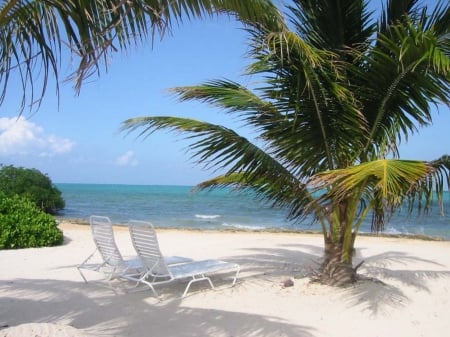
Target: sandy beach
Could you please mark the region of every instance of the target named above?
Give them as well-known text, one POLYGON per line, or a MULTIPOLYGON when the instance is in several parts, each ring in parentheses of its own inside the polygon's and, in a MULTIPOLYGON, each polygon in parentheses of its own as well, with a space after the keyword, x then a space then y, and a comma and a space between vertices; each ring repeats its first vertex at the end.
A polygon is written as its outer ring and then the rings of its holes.
MULTIPOLYGON (((394 238, 358 237, 356 245, 357 250, 354 262, 365 261, 359 271, 365 278, 349 288, 337 289, 310 282, 308 276, 319 264, 323 245, 321 236, 312 234, 185 231, 177 230, 158 230, 161 249, 165 255, 182 255, 196 259, 217 258, 241 264, 241 274, 235 287, 229 288, 230 278, 226 275, 212 279, 219 288, 215 291, 208 288, 206 284, 195 284, 186 298, 180 298, 186 284, 176 283, 157 288, 163 297, 159 302, 150 291, 126 292, 122 283, 110 289, 105 282, 98 282, 99 274, 89 274, 93 281, 85 285, 75 266, 94 250, 94 246, 88 226, 61 223, 65 238, 65 244, 57 247, 0 251, 0 337, 32 336, 36 337, 137 336, 202 336, 235 337, 240 336, 365 337, 386 336, 432 337, 448 336, 450 329, 450 241, 428 241, 394 238), (291 278, 295 285, 283 288, 283 281, 291 278)), ((115 228, 116 240, 124 256, 134 255, 127 230, 115 228)))

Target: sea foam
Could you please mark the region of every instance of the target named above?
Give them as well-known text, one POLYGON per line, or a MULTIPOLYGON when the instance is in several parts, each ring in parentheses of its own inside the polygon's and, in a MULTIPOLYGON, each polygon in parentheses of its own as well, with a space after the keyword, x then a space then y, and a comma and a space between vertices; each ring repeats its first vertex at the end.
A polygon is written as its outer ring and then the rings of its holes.
POLYGON ((263 230, 268 228, 264 226, 251 225, 233 224, 223 223, 222 226, 225 227, 230 227, 238 229, 251 230, 263 230))
POLYGON ((195 214, 195 216, 196 218, 208 220, 220 218, 222 216, 218 215, 207 215, 199 214, 195 214))

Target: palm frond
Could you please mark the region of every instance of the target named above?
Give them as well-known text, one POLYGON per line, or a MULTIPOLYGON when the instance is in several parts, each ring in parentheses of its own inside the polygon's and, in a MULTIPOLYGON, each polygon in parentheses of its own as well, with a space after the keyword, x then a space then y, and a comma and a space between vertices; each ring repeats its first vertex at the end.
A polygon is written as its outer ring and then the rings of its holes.
POLYGON ((245 116, 250 115, 257 112, 261 114, 273 112, 275 108, 271 102, 262 99, 249 89, 233 81, 225 80, 213 80, 200 85, 192 86, 176 87, 169 90, 175 94, 180 101, 187 101, 194 100, 204 102, 220 108, 229 113, 239 113, 245 116))
MULTIPOLYGON (((127 131, 132 132, 138 129, 142 129, 138 136, 148 136, 154 132, 161 129, 167 129, 172 131, 188 133, 187 138, 195 141, 189 147, 193 154, 191 159, 195 159, 197 163, 202 164, 209 168, 223 169, 226 168, 230 172, 248 172, 247 177, 255 175, 260 169, 263 162, 270 158, 255 145, 229 128, 205 122, 187 118, 156 116, 154 117, 147 117, 135 118, 124 121, 121 131, 127 131)), ((274 161, 270 161, 272 165, 278 166, 276 167, 282 170, 282 167, 274 161)))
POLYGON ((411 192, 416 190, 421 181, 434 172, 433 167, 425 162, 419 161, 388 159, 383 159, 364 163, 346 168, 319 173, 311 179, 311 184, 320 190, 327 189, 333 189, 333 194, 340 198, 345 198, 350 193, 362 185, 369 186, 374 190, 380 191, 380 196, 390 205, 398 205, 402 198, 411 192))
POLYGON ((262 71, 267 75, 266 87, 256 88, 265 99, 273 103, 277 110, 280 118, 271 120, 271 125, 261 137, 265 139, 270 139, 273 150, 278 152, 277 156, 287 159, 286 163, 296 167, 306 174, 312 174, 321 170, 339 167, 341 162, 352 162, 355 158, 355 153, 347 150, 353 148, 359 148, 367 132, 366 123, 358 102, 348 87, 345 78, 345 70, 337 55, 332 52, 316 49, 292 31, 265 35, 266 49, 255 49, 257 62, 248 70, 252 74, 262 71), (309 155, 300 154, 303 148, 309 155), (272 126, 281 123, 279 129, 272 126), (314 148, 312 156, 310 148, 314 148))
MULTIPOLYGON (((322 193, 317 202, 323 204, 335 203, 355 195, 355 191, 360 191, 366 207, 372 210, 374 214, 372 228, 377 231, 382 230, 384 226, 385 214, 389 215, 401 206, 407 203, 410 212, 414 205, 420 209, 424 203, 423 207, 427 208, 433 199, 433 182, 442 187, 442 175, 445 170, 448 179, 448 161, 432 163, 420 161, 389 159, 368 162, 342 169, 319 173, 311 179, 310 184, 314 187, 314 191, 322 193)), ((442 195, 437 197, 442 199, 442 195)))
POLYGON ((292 14, 290 18, 296 32, 309 43, 319 49, 332 51, 339 54, 350 63, 352 54, 348 54, 348 46, 364 50, 367 46, 367 42, 375 30, 375 23, 371 22, 371 14, 368 9, 367 2, 359 0, 330 1, 326 0, 301 0, 297 1, 293 1, 293 5, 288 6, 292 14))
POLYGON ((417 16, 420 9, 418 6, 420 2, 419 0, 388 0, 386 8, 383 3, 383 7, 379 24, 379 32, 382 34, 387 34, 391 26, 403 21, 410 15, 416 13, 417 16))
POLYGON ((22 2, 12 1, 5 2, 0 10, 0 81, 2 88, 0 98, 0 104, 4 99, 7 92, 8 83, 12 72, 17 72, 22 88, 21 110, 25 108, 27 93, 29 89, 30 101, 33 102, 45 92, 47 85, 49 76, 58 76, 58 62, 53 50, 60 50, 61 46, 60 40, 54 37, 59 34, 56 18, 53 12, 47 11, 44 4, 32 2, 23 4, 22 2), (37 89, 34 84, 36 69, 40 59, 42 61, 43 81, 40 87, 40 94, 36 94, 37 89))
POLYGON ((218 176, 200 183, 195 188, 199 190, 229 187, 239 190, 249 191, 254 194, 256 198, 263 202, 267 202, 273 207, 286 209, 287 219, 297 222, 304 220, 307 216, 312 214, 314 220, 320 222, 323 232, 326 233, 326 218, 322 209, 311 207, 311 205, 316 205, 314 199, 306 185, 296 179, 292 175, 277 171, 269 174, 266 170, 263 175, 259 176, 253 176, 253 179, 247 179, 248 175, 244 172, 236 172, 218 176))
MULTIPOLYGON (((444 203, 443 205, 444 197, 444 193, 445 189, 449 190, 450 184, 450 155, 443 155, 438 159, 431 161, 430 164, 434 169, 433 179, 430 182, 430 184, 434 182, 434 186, 429 186, 429 190, 435 191, 440 206, 440 210, 441 214, 444 214, 444 203)), ((430 204, 428 202, 427 206, 430 204)))
POLYGON ((171 30, 173 25, 194 18, 216 15, 222 13, 240 18, 244 24, 251 24, 258 20, 267 21, 267 26, 283 25, 283 17, 270 0, 248 0, 244 2, 235 0, 180 0, 176 1, 166 0, 159 1, 149 0, 132 1, 118 0, 97 0, 93 1, 33 0, 20 1, 8 0, 0 4, 0 84, 2 88, 0 95, 0 104, 6 95, 11 73, 17 72, 21 80, 23 91, 21 106, 21 112, 29 101, 31 106, 42 101, 50 77, 55 77, 58 84, 60 63, 66 52, 62 48, 68 47, 78 66, 68 79, 74 81, 75 89, 79 92, 83 81, 90 76, 108 70, 108 61, 111 55, 119 50, 126 50, 132 46, 152 40, 157 36, 162 37, 171 30), (39 92, 36 84, 42 81, 39 92), (27 90, 32 91, 27 96, 27 90))
POLYGON ((450 59, 442 48, 442 44, 432 29, 425 31, 422 26, 404 17, 403 23, 390 26, 388 35, 379 34, 377 46, 368 54, 365 62, 367 67, 357 75, 360 88, 358 97, 365 107, 364 113, 367 118, 371 130, 364 151, 372 153, 376 152, 387 153, 391 150, 394 155, 398 155, 397 146, 401 139, 416 131, 416 127, 430 125, 432 118, 430 102, 450 103, 450 86, 448 80, 450 69, 450 59), (375 143, 377 148, 370 149, 375 143))
POLYGON ((227 173, 212 180, 199 184, 199 188, 230 186, 252 189, 260 198, 270 202, 273 206, 287 208, 289 217, 298 221, 306 215, 305 206, 313 200, 304 183, 295 176, 275 159, 255 145, 228 128, 209 123, 186 118, 156 116, 129 119, 123 122, 122 131, 133 132, 139 130, 138 137, 147 137, 157 130, 166 129, 176 132, 188 133, 186 138, 194 141, 188 146, 192 154, 192 159, 208 168, 226 169, 227 173))

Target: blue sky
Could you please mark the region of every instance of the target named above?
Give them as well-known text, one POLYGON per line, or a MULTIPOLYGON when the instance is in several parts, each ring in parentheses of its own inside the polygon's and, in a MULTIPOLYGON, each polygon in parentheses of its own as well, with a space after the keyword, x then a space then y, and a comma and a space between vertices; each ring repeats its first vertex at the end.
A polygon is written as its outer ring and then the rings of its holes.
MULTIPOLYGON (((11 85, 6 102, 0 107, 0 163, 37 169, 49 175, 53 182, 86 183, 152 184, 192 185, 213 176, 218 172, 206 171, 192 162, 185 150, 188 143, 166 132, 159 132, 146 139, 136 139, 136 134, 126 135, 118 131, 122 122, 128 118, 147 115, 174 115, 185 116, 236 127, 231 117, 220 113, 207 105, 199 103, 178 103, 166 90, 171 87, 195 84, 211 79, 226 78, 249 84, 256 80, 241 76, 247 62, 244 56, 246 50, 245 37, 238 24, 225 18, 213 20, 186 22, 179 28, 174 29, 174 35, 155 42, 152 49, 150 45, 131 48, 126 55, 119 53, 112 55, 107 74, 103 71, 100 77, 92 77, 84 83, 80 95, 76 95, 71 83, 60 84, 61 94, 59 106, 55 95, 54 86, 50 86, 44 101, 39 110, 31 112, 27 110, 17 119, 21 88, 11 85)), ((450 112, 448 107, 441 106, 439 115, 435 113, 434 126, 422 130, 410 138, 408 143, 400 146, 403 159, 420 159, 431 160, 450 152, 449 141, 450 112)), ((68 69, 66 74, 73 70, 68 59, 64 66, 68 69)))

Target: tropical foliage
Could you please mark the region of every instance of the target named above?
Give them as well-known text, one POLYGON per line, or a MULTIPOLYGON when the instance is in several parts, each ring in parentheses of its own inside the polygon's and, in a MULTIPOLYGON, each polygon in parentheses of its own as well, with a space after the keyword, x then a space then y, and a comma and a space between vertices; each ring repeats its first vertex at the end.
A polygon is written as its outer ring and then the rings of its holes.
POLYGON ((368 1, 342 0, 294 0, 288 3, 286 17, 279 21, 277 16, 265 22, 245 22, 248 34, 251 63, 247 74, 258 77, 258 83, 253 89, 229 80, 213 80, 200 85, 172 88, 173 93, 182 101, 197 100, 210 104, 238 117, 243 124, 254 129, 258 136, 256 140, 247 139, 227 127, 187 118, 159 116, 133 118, 124 122, 123 129, 129 132, 139 130, 139 135, 146 136, 160 129, 186 132, 192 142, 190 147, 194 159, 200 164, 226 171, 223 175, 199 184, 199 188, 230 186, 253 189, 263 199, 286 209, 291 220, 298 221, 312 214, 322 228, 325 245, 320 281, 332 284, 346 284, 355 280, 357 271, 352 262, 355 240, 363 220, 372 213, 374 231, 382 230, 389 214, 407 201, 411 207, 417 202, 427 208, 433 197, 441 198, 444 187, 449 182, 450 158, 445 155, 435 161, 401 160, 398 145, 419 128, 432 125, 432 106, 436 103, 450 104, 450 12, 448 2, 439 2, 435 9, 426 8, 417 0, 389 0, 383 7, 378 21, 369 10, 368 1))
POLYGON ((133 1, 113 0, 78 1, 56 0, 2 0, 0 6, 0 105, 6 97, 9 81, 21 82, 22 89, 21 110, 29 104, 38 106, 44 97, 50 78, 56 78, 56 91, 58 87, 61 62, 71 56, 74 64, 78 63, 76 70, 68 78, 74 82, 78 92, 83 81, 87 77, 108 68, 108 60, 115 51, 124 50, 152 39, 156 36, 163 38, 164 34, 169 33, 173 24, 178 24, 187 19, 220 13, 238 13, 243 20, 253 20, 257 17, 263 23, 266 13, 274 13, 273 4, 268 0, 247 0, 243 2, 239 0, 137 0, 133 1))
POLYGON ((0 191, 0 249, 14 249, 36 247, 53 246, 63 244, 63 232, 58 228, 54 218, 40 210, 33 202, 26 198, 17 195, 10 197, 6 196, 0 191))
POLYGON ((31 201, 38 208, 45 213, 54 214, 65 207, 65 202, 61 195, 61 191, 55 186, 53 184, 50 178, 36 169, 30 169, 19 167, 15 167, 11 165, 7 166, 0 165, 0 190, 5 196, 10 197, 17 195, 25 198, 31 201))

